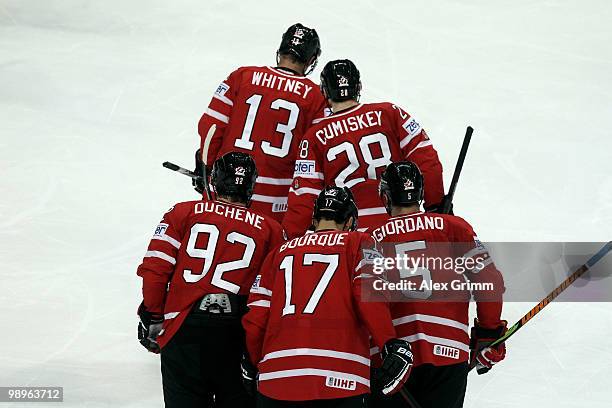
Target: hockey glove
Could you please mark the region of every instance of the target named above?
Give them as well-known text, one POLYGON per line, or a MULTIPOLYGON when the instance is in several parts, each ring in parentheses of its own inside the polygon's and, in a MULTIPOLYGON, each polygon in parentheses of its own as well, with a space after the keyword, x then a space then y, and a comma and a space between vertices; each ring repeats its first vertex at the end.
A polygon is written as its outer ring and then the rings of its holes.
POLYGON ((410 345, 407 341, 399 339, 390 339, 384 346, 381 355, 383 359, 381 367, 376 372, 376 383, 383 395, 389 395, 399 391, 403 386, 409 376, 413 362, 413 357, 410 345))
POLYGON ((257 369, 251 362, 248 355, 245 352, 242 357, 241 363, 242 381, 244 387, 246 391, 250 396, 255 396, 257 389, 257 369))
MULTIPOLYGON (((199 148, 195 153, 195 166, 194 173, 199 176, 203 177, 207 177, 209 173, 207 170, 205 175, 204 170, 205 166, 202 160, 201 154, 201 150, 199 148)), ((205 187, 204 183, 203 178, 196 179, 192 178, 192 185, 194 186, 194 190, 203 195, 205 191, 205 187)))
POLYGON ((149 351, 156 354, 160 352, 160 348, 156 340, 162 329, 164 319, 162 315, 151 313, 145 309, 144 303, 141 303, 138 310, 138 314, 140 318, 138 329, 138 338, 140 343, 149 351))
POLYGON ((452 202, 450 202, 448 195, 445 195, 440 203, 432 205, 425 207, 425 211, 427 212, 436 213, 445 213, 453 215, 453 206, 452 202))
POLYGON ((506 350, 505 343, 499 344, 493 347, 489 347, 490 344, 505 334, 507 330, 507 321, 502 320, 496 328, 485 328, 480 326, 478 319, 474 319, 474 326, 471 330, 470 355, 470 363, 471 367, 476 367, 478 375, 483 374, 488 372, 495 364, 500 362, 505 358, 506 350))

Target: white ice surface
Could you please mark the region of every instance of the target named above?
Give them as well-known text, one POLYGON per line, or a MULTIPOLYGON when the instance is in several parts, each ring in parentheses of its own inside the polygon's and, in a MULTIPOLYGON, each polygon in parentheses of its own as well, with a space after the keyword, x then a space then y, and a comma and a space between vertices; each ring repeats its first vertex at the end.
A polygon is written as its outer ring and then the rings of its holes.
MULTIPOLYGON (((465 127, 470 123, 476 130, 455 202, 456 209, 474 224, 483 240, 609 241, 612 223, 612 45, 612 4, 607 1, 320 1, 298 2, 162 0, 143 1, 0 0, 0 329, 0 385, 55 385, 65 387, 65 407, 146 407, 162 405, 158 361, 137 344, 135 311, 141 294, 135 272, 157 220, 172 203, 196 197, 185 178, 161 168, 161 161, 171 160, 190 167, 197 142, 196 123, 218 82, 239 65, 272 64, 282 30, 297 20, 317 28, 323 44, 322 64, 330 59, 351 57, 361 69, 364 87, 363 101, 392 100, 417 117, 438 147, 448 183, 465 127)), ((508 359, 487 376, 471 376, 465 407, 611 407, 612 321, 611 304, 553 304, 508 343, 508 359)), ((505 317, 513 323, 532 304, 506 304, 505 317)))

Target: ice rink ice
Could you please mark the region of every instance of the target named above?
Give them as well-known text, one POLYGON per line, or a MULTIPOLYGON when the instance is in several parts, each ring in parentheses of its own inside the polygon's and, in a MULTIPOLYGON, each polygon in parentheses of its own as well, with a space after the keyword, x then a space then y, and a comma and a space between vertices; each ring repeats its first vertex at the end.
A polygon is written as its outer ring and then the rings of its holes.
MULTIPOLYGON (((466 125, 473 125, 475 133, 455 202, 455 211, 471 221, 483 241, 605 241, 611 239, 612 221, 612 3, 605 1, 314 1, 307 2, 159 0, 106 1, 66 0, 0 0, 0 289, 0 385, 64 386, 66 407, 150 407, 163 405, 158 359, 144 350, 136 340, 136 309, 140 301, 140 280, 135 274, 155 225, 171 204, 196 198, 188 180, 161 167, 167 159, 191 168, 198 137, 196 124, 218 83, 238 65, 272 65, 282 31, 297 21, 317 28, 322 40, 321 63, 312 78, 317 82, 321 66, 330 59, 350 57, 362 72, 364 102, 393 101, 417 117, 438 149, 448 184, 466 125)), ((612 305, 608 303, 560 303, 549 306, 508 343, 507 359, 486 376, 470 375, 465 407, 612 407, 612 305)), ((534 304, 507 303, 503 316, 512 323, 534 304)), ((49 405, 20 403, 14 407, 49 405)))

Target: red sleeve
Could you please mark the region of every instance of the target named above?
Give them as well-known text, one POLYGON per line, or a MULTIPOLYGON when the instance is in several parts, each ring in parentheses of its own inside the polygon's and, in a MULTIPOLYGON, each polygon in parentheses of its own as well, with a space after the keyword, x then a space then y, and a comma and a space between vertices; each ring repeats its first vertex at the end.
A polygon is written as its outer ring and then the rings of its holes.
POLYGON ((386 342, 391 339, 397 337, 393 326, 388 303, 379 301, 365 300, 363 291, 367 286, 371 286, 373 281, 377 278, 373 271, 373 259, 379 257, 383 256, 375 246, 374 241, 366 234, 360 234, 361 238, 356 248, 357 252, 356 263, 353 273, 353 293, 359 316, 364 323, 373 339, 375 344, 381 350, 386 342))
POLYGON ((462 257, 467 266, 468 261, 473 268, 466 272, 466 276, 471 282, 482 283, 489 283, 493 285, 493 291, 472 291, 477 304, 477 314, 480 324, 484 327, 488 327, 493 328, 499 326, 503 303, 503 294, 505 290, 503 277, 501 273, 494 264, 493 260, 485 246, 481 243, 473 229, 467 222, 460 218, 454 218, 460 222, 456 232, 456 241, 463 242, 467 245, 456 246, 460 250, 458 256, 462 257))
POLYGON ((442 174, 443 170, 436 151, 426 132, 416 120, 407 113, 397 106, 393 105, 395 121, 395 130, 399 136, 400 146, 404 158, 413 162, 417 165, 423 174, 425 186, 424 193, 425 203, 425 207, 439 204, 442 200, 444 195, 443 179, 442 174))
POLYGON ((212 166, 223 141, 223 137, 229 121, 240 82, 241 70, 239 69, 230 74, 227 79, 222 82, 215 91, 207 109, 202 116, 198 124, 198 132, 201 139, 200 148, 202 149, 203 159, 207 166, 212 166), (208 132, 214 124, 216 129, 209 137, 208 132))
POLYGON ((242 318, 242 324, 245 331, 247 350, 252 363, 256 365, 261 360, 264 340, 270 309, 270 305, 275 274, 275 270, 273 268, 274 252, 271 252, 264 261, 261 268, 262 274, 257 276, 251 288, 247 303, 249 310, 242 318))
POLYGON ((156 228, 142 262, 137 270, 137 275, 141 276, 143 280, 142 290, 145 308, 150 312, 162 314, 163 312, 168 282, 171 280, 176 262, 176 257, 181 244, 182 230, 182 218, 174 206, 164 216, 156 228))
POLYGON ((313 137, 314 133, 310 129, 299 144, 298 156, 295 164, 295 168, 292 185, 289 191, 288 200, 288 208, 283 220, 283 226, 289 238, 290 239, 303 235, 311 224, 315 200, 324 187, 323 164, 321 153, 316 142, 313 137))

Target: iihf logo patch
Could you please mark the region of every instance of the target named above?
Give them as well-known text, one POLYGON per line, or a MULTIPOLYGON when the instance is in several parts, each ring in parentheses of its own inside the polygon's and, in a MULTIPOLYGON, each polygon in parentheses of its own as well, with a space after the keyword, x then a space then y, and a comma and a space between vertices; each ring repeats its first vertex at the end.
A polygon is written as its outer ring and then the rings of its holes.
POLYGON ((329 190, 328 191, 327 190, 325 194, 326 196, 330 196, 334 197, 337 196, 338 192, 338 190, 329 190))
POLYGON ((245 176, 246 174, 246 169, 243 167, 236 167, 235 171, 235 175, 238 176, 245 176))
POLYGON ((338 83, 340 87, 347 87, 349 86, 349 82, 347 78, 344 76, 339 76, 339 78, 338 83))
POLYGON ((414 189, 414 184, 412 180, 406 180, 404 183, 404 190, 410 190, 414 189))

